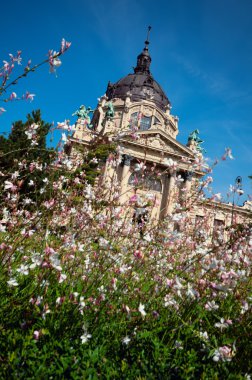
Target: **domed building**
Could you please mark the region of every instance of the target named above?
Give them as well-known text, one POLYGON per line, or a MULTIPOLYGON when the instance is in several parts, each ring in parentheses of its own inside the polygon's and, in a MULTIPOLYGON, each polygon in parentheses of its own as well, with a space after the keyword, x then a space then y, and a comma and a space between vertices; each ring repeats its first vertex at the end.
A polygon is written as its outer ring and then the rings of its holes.
MULTIPOLYGON (((187 146, 177 141, 178 129, 178 117, 171 115, 171 103, 161 86, 154 78, 150 69, 152 60, 149 51, 149 39, 147 38, 143 51, 137 57, 137 63, 133 72, 114 83, 109 82, 107 87, 106 94, 99 99, 99 103, 94 111, 91 123, 92 127, 88 126, 85 119, 79 117, 76 126, 76 131, 70 140, 73 147, 82 146, 83 150, 88 150, 94 133, 109 137, 117 142, 120 157, 116 168, 107 166, 105 176, 110 177, 115 176, 120 185, 121 191, 120 201, 124 203, 137 192, 138 197, 146 197, 150 192, 155 199, 155 205, 149 213, 148 217, 158 220, 173 212, 175 203, 184 204, 192 195, 191 188, 195 181, 204 175, 202 168, 198 169, 193 163, 202 153, 201 142, 196 129, 189 137, 187 146)), ((214 209, 212 216, 212 227, 230 225, 233 218, 234 206, 209 201, 209 209, 214 209)), ((196 200, 194 207, 190 208, 191 217, 197 222, 203 218, 206 212, 196 200)), ((251 212, 245 208, 236 207, 236 216, 242 219, 251 217, 251 212)))

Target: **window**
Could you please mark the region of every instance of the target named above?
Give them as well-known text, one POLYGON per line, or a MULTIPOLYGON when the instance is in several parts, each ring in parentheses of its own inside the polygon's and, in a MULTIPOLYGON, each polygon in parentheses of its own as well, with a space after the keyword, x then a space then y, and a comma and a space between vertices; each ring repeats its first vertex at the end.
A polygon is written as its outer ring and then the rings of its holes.
POLYGON ((131 120, 132 126, 137 126, 139 120, 139 130, 145 131, 149 129, 152 125, 153 124, 161 124, 160 120, 157 117, 153 116, 146 116, 142 115, 140 118, 139 113, 140 112, 136 112, 131 115, 131 120))
POLYGON ((154 126, 156 124, 161 124, 160 120, 156 117, 154 117, 154 123, 153 121, 154 126))
POLYGON ((144 131, 149 129, 151 126, 151 120, 152 118, 150 117, 142 116, 140 122, 140 127, 139 129, 144 131))
POLYGON ((161 192, 162 190, 162 185, 160 179, 156 178, 152 176, 148 176, 148 175, 143 177, 143 176, 137 173, 132 173, 129 178, 128 183, 129 185, 143 188, 143 189, 156 191, 161 192))

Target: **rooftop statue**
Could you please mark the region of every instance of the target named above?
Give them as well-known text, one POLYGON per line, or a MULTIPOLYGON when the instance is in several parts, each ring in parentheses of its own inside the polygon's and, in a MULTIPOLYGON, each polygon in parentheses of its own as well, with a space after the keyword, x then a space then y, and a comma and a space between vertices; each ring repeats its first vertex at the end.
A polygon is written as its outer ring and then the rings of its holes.
POLYGON ((114 117, 115 114, 114 109, 112 102, 108 102, 106 105, 108 108, 105 115, 106 119, 110 119, 114 117))
POLYGON ((91 122, 91 118, 90 118, 89 114, 95 112, 89 107, 87 108, 83 105, 81 105, 78 110, 77 110, 71 115, 74 116, 78 116, 78 118, 79 118, 86 121, 86 125, 87 124, 89 128, 92 127, 90 123, 91 122))
POLYGON ((195 143, 196 150, 201 153, 207 152, 205 150, 205 149, 200 146, 204 141, 199 138, 199 130, 197 129, 195 130, 189 134, 188 141, 189 142, 190 142, 194 141, 195 143))

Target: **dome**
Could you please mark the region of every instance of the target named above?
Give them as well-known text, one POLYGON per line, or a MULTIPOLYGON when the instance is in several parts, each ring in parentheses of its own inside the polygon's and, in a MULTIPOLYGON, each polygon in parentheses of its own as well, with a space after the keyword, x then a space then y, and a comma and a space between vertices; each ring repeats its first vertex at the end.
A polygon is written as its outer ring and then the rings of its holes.
POLYGON ((149 69, 151 61, 151 58, 149 54, 148 47, 149 42, 148 39, 145 43, 145 47, 142 53, 138 55, 137 60, 137 65, 134 69, 134 73, 128 75, 118 81, 114 85, 109 81, 106 93, 108 100, 115 98, 117 98, 125 100, 127 96, 130 96, 132 101, 150 100, 155 103, 158 107, 164 111, 167 106, 170 106, 170 102, 164 92, 160 85, 155 81, 149 69))

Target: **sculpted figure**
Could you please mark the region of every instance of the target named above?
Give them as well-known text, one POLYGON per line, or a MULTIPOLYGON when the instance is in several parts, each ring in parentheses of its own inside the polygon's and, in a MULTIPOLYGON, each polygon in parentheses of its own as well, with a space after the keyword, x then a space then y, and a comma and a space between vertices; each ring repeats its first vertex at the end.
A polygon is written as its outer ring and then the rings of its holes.
POLYGON ((201 153, 206 152, 200 145, 204 142, 204 141, 199 138, 199 130, 197 129, 195 130, 189 134, 188 141, 189 142, 194 141, 196 144, 196 150, 201 153))
POLYGON ((113 118, 115 114, 114 109, 112 102, 108 102, 110 103, 107 103, 107 106, 108 108, 105 115, 106 118, 109 119, 113 118))
POLYGON ((203 143, 204 141, 199 138, 199 130, 197 129, 195 130, 189 134, 188 141, 194 141, 198 143, 203 143))
POLYGON ((92 128, 91 122, 91 118, 90 118, 89 114, 94 112, 91 108, 91 107, 86 108, 84 105, 81 105, 78 110, 77 110, 71 115, 74 116, 76 115, 79 118, 86 121, 87 126, 88 128, 92 128))

